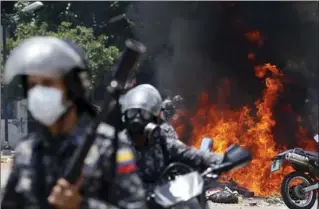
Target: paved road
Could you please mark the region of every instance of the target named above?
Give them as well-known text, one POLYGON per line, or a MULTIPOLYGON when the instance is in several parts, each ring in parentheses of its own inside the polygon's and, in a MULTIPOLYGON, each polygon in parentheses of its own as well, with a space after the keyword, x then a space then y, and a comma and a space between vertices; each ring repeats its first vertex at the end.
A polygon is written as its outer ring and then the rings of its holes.
MULTIPOLYGON (((253 198, 255 199, 246 199, 242 201, 241 200, 239 204, 223 204, 209 203, 211 209, 247 209, 245 208, 254 209, 280 209, 287 209, 286 205, 280 204, 270 204, 266 203, 263 199, 253 198)), ((3 187, 6 181, 10 171, 9 166, 2 163, 1 164, 1 188, 3 187)), ((316 205, 311 209, 319 209, 317 205, 316 205)))
MULTIPOLYGON (((247 199, 242 202, 238 204, 218 204, 210 202, 209 204, 210 208, 211 209, 288 209, 288 207, 283 204, 270 204, 266 203, 263 199, 259 199, 255 198, 251 200, 249 200, 247 199), (254 204, 257 203, 256 205, 254 204)), ((315 204, 313 208, 311 209, 318 209, 318 204, 315 204)))

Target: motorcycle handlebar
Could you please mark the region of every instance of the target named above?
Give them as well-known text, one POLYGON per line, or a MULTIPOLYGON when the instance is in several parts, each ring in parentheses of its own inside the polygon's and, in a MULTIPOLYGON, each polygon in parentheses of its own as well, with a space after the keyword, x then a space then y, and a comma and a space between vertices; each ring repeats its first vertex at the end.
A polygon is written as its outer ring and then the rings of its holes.
POLYGON ((209 174, 214 174, 218 176, 221 173, 229 171, 234 168, 233 164, 229 162, 225 163, 219 164, 218 165, 211 167, 207 168, 204 172, 201 173, 201 177, 202 175, 203 177, 209 174))

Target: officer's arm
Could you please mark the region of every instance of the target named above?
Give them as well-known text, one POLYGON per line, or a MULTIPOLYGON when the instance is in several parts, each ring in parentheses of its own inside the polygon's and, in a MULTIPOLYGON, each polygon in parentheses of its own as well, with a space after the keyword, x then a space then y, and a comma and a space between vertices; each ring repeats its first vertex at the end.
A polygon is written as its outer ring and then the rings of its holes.
POLYGON ((201 169, 203 170, 210 166, 210 165, 220 163, 222 159, 222 155, 211 153, 206 153, 202 152, 199 150, 192 147, 190 147, 184 144, 178 140, 174 140, 170 138, 166 138, 166 146, 170 159, 170 161, 175 162, 180 162, 188 165, 192 167, 201 169))
POLYGON ((170 138, 178 140, 178 136, 177 133, 174 128, 170 125, 166 123, 164 123, 161 127, 161 133, 162 135, 167 137, 170 138))
POLYGON ((14 158, 13 163, 11 168, 11 172, 9 175, 6 185, 4 189, 1 189, 2 196, 1 199, 1 208, 4 209, 20 209, 24 208, 23 200, 20 194, 16 191, 20 173, 19 170, 20 170, 18 165, 17 164, 15 159, 14 158))
POLYGON ((82 202, 81 208, 84 209, 147 209, 146 206, 144 191, 142 186, 142 182, 136 173, 136 166, 133 154, 130 148, 123 147, 123 144, 118 151, 117 162, 117 170, 116 177, 114 181, 112 179, 112 174, 111 169, 110 156, 105 155, 103 159, 104 164, 103 169, 103 176, 104 182, 101 186, 101 190, 106 194, 102 194, 102 198, 98 199, 91 197, 86 197, 82 202))
POLYGON ((144 191, 141 179, 139 177, 136 172, 136 165, 135 160, 132 149, 127 145, 121 144, 120 148, 117 154, 117 173, 115 181, 115 187, 114 194, 112 198, 112 204, 116 206, 121 209, 146 209, 146 200, 144 191))

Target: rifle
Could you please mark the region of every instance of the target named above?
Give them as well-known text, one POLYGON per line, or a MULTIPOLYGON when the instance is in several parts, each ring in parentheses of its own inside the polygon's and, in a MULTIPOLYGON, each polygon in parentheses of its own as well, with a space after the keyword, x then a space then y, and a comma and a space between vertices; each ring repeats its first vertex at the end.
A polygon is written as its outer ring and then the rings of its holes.
POLYGON ((135 66, 141 55, 146 52, 146 47, 142 43, 129 39, 125 43, 125 49, 117 65, 114 66, 114 71, 113 78, 109 84, 106 91, 105 96, 104 103, 101 111, 97 116, 96 120, 91 126, 87 128, 86 133, 84 137, 85 138, 78 149, 74 153, 71 159, 70 164, 66 169, 64 173, 64 177, 69 183, 74 184, 79 177, 80 177, 84 161, 91 147, 95 140, 96 136, 96 132, 98 127, 101 123, 105 123, 115 128, 114 140, 112 141, 113 147, 113 151, 112 160, 114 171, 113 176, 117 175, 116 174, 116 155, 118 147, 118 127, 120 127, 121 121, 119 99, 121 93, 129 74, 135 66))

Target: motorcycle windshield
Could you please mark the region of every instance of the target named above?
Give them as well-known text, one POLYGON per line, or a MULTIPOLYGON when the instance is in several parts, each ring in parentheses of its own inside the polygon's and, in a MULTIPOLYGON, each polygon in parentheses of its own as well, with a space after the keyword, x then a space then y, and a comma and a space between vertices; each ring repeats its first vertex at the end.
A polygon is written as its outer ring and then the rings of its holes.
POLYGON ((176 177, 176 179, 165 184, 160 186, 155 187, 154 194, 154 198, 155 202, 165 208, 170 207, 179 203, 187 201, 191 199, 200 195, 203 191, 204 180, 203 179, 199 173, 195 171, 187 174, 176 177))

